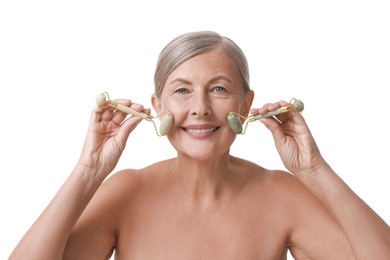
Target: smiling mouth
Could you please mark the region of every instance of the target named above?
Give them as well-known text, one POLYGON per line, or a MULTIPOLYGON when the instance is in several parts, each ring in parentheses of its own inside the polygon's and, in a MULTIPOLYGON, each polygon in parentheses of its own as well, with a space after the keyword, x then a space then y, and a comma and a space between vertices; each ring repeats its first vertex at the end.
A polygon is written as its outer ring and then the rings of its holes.
POLYGON ((182 128, 186 131, 193 134, 201 134, 210 133, 215 131, 220 127, 215 127, 213 128, 204 128, 200 129, 188 128, 182 128))

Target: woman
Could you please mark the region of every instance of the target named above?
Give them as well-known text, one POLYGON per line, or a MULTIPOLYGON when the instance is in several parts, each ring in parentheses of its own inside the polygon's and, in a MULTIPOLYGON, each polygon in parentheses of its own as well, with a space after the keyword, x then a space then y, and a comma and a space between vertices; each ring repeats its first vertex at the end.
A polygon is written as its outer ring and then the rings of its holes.
MULTIPOLYGON (((139 170, 129 169, 121 171, 104 181, 116 165, 125 147, 128 136, 142 119, 135 117, 129 117, 113 108, 96 107, 92 112, 90 125, 81 156, 73 171, 55 197, 16 247, 9 259, 108 259, 114 251, 117 259, 286 259, 287 249, 298 259, 390 259, 390 227, 352 192, 323 159, 301 114, 294 111, 261 120, 273 135, 277 149, 286 167, 292 174, 281 171, 272 171, 228 154, 236 135, 229 127, 226 118, 230 111, 246 116, 250 114, 262 114, 290 104, 283 101, 265 105, 261 108, 251 109, 254 93, 249 87, 249 76, 245 56, 234 42, 213 32, 197 32, 181 35, 168 44, 159 57, 155 77, 155 93, 152 97, 152 104, 157 113, 171 112, 175 121, 167 136, 177 153, 177 157, 159 162, 139 170)), ((149 115, 151 110, 127 100, 116 100, 122 104, 149 115)))

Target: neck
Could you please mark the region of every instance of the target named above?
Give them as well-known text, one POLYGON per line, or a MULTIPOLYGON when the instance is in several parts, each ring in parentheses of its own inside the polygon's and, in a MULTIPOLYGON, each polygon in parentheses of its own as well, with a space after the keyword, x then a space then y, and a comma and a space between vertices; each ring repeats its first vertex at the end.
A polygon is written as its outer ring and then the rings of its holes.
POLYGON ((181 193, 182 194, 181 199, 187 202, 187 206, 198 211, 209 211, 221 206, 229 195, 227 187, 232 176, 230 166, 231 162, 231 158, 228 152, 227 153, 217 158, 206 160, 197 160, 181 155, 178 156, 177 163, 178 184, 177 186, 181 193))

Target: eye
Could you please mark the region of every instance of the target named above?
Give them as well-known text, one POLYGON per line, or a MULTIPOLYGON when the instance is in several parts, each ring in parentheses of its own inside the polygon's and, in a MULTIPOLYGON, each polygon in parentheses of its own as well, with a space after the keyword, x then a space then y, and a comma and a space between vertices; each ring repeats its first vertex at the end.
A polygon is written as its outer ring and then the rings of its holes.
POLYGON ((175 92, 176 93, 180 94, 184 94, 188 93, 188 90, 184 88, 178 88, 180 89, 176 89, 175 92))
POLYGON ((223 87, 221 86, 217 86, 215 87, 214 87, 213 91, 219 93, 225 93, 226 91, 227 90, 223 87))

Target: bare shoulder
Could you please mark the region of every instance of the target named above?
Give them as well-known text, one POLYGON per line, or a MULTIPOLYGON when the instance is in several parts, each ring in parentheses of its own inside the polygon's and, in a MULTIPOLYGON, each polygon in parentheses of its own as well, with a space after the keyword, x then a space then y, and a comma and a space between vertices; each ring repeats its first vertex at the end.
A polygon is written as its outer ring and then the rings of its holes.
POLYGON ((147 207, 148 203, 143 203, 145 199, 151 198, 150 194, 155 194, 158 189, 152 185, 158 185, 160 179, 157 169, 164 165, 170 164, 166 162, 161 162, 143 169, 127 169, 119 171, 106 179, 98 189, 90 202, 84 211, 74 228, 67 243, 64 259, 91 259, 92 256, 96 259, 104 255, 108 258, 117 246, 118 240, 118 235, 122 229, 124 220, 131 218, 136 211, 134 207, 147 207))
POLYGON ((307 194, 307 189, 299 182, 295 176, 288 172, 283 170, 273 170, 267 169, 255 163, 239 158, 234 158, 234 165, 237 165, 237 170, 234 171, 247 180, 248 184, 250 184, 256 189, 266 190, 273 193, 286 194, 293 192, 295 193, 300 191, 307 194))
MULTIPOLYGON (((315 196, 292 174, 283 170, 272 170, 264 168, 254 163, 237 158, 238 165, 243 167, 240 174, 244 176, 246 189, 250 196, 257 204, 261 206, 260 202, 267 204, 267 209, 275 210, 273 216, 276 217, 280 216, 284 222, 290 222, 292 229, 300 225, 300 223, 307 219, 313 209, 315 209, 318 214, 328 215, 329 213, 315 196), (285 218, 285 214, 288 214, 288 219, 285 218)), ((247 197, 246 199, 251 199, 247 197)))
POLYGON ((246 196, 246 200, 252 201, 251 206, 256 205, 257 212, 267 212, 262 215, 256 214, 266 220, 267 224, 278 223, 277 227, 281 227, 287 235, 286 240, 286 247, 290 249, 294 257, 298 259, 302 258, 307 259, 351 259, 351 254, 350 247, 345 235, 337 222, 331 214, 317 198, 293 175, 283 170, 268 170, 249 162, 241 161, 245 167, 249 181, 247 185, 249 188, 249 196, 246 196), (269 216, 272 220, 267 220, 269 216))
MULTIPOLYGON (((101 200, 107 200, 108 204, 115 206, 112 210, 119 216, 128 216, 138 210, 144 210, 144 207, 152 207, 159 199, 170 186, 170 170, 172 163, 175 160, 171 159, 169 160, 161 161, 140 169, 124 169, 114 174, 103 183, 98 192, 102 195, 97 197, 100 202, 105 203, 101 200)), ((121 219, 116 219, 116 223, 121 223, 121 219)))
POLYGON ((289 172, 281 170, 273 170, 267 169, 256 164, 239 158, 234 158, 237 166, 235 183, 241 183, 241 196, 243 201, 250 206, 250 210, 257 216, 264 220, 271 216, 272 221, 283 223, 283 227, 287 233, 291 233, 296 225, 295 218, 300 214, 300 212, 308 202, 313 203, 318 203, 316 199, 298 179, 289 172))
POLYGON ((110 192, 114 190, 121 195, 127 194, 128 195, 136 195, 136 193, 146 189, 151 185, 158 185, 160 181, 164 180, 166 176, 169 172, 173 159, 161 161, 140 169, 124 169, 117 172, 111 176, 103 183, 102 188, 106 189, 110 192))
POLYGON ((91 215, 98 216, 102 220, 106 219, 111 223, 118 223, 120 218, 131 203, 138 198, 157 188, 152 186, 158 185, 164 177, 164 172, 168 170, 169 160, 154 164, 142 169, 123 169, 113 174, 105 180, 96 192, 83 215, 91 215), (157 170, 159 169, 166 169, 164 170, 157 170))
POLYGON ((263 198, 257 198, 258 201, 265 201, 268 211, 276 222, 283 223, 283 227, 288 233, 286 241, 286 247, 289 248, 293 256, 298 259, 351 259, 351 253, 350 246, 345 235, 337 222, 328 210, 296 177, 289 173, 281 170, 268 170, 260 168, 257 174, 257 186, 257 195, 261 195, 263 198))

